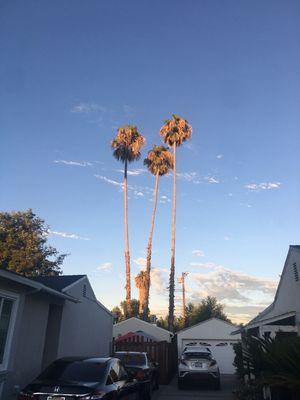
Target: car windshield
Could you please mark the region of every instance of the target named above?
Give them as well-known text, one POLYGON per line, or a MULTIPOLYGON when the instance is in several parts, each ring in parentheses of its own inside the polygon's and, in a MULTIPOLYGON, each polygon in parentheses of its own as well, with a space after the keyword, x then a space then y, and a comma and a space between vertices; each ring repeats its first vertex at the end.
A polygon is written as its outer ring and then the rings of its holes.
POLYGON ((184 359, 205 359, 209 360, 211 359, 211 355, 209 353, 201 352, 186 352, 188 353, 184 353, 183 356, 184 359))
POLYGON ((116 353, 116 357, 120 359, 123 363, 124 365, 129 366, 140 366, 145 364, 146 362, 145 356, 144 354, 124 353, 116 353))
POLYGON ((78 361, 56 361, 47 368, 39 377, 40 380, 60 381, 95 382, 100 382, 104 378, 106 370, 106 366, 104 362, 78 361))

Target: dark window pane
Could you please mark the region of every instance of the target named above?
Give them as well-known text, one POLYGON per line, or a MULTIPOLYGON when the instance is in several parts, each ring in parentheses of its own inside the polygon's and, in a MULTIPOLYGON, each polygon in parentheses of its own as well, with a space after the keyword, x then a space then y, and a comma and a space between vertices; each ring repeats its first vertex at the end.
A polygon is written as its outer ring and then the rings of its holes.
POLYGON ((11 315, 13 303, 13 300, 2 298, 1 299, 0 306, 2 306, 0 320, 0 363, 2 363, 5 349, 5 345, 6 345, 9 326, 11 315))
POLYGON ((146 364, 145 354, 140 354, 120 353, 116 353, 116 357, 120 359, 125 366, 140 366, 146 364))
POLYGON ((88 361, 77 361, 73 362, 67 361, 56 361, 47 368, 38 378, 43 380, 58 381, 71 381, 94 382, 99 382, 103 380, 106 375, 106 364, 104 363, 88 361))

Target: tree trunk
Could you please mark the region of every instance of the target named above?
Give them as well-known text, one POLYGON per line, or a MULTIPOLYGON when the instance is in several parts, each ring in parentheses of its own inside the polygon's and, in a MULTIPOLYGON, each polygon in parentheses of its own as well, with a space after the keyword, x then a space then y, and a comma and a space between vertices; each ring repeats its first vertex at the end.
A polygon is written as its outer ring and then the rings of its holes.
POLYGON ((151 279, 150 277, 151 267, 152 245, 153 234, 154 228, 156 210, 157 206, 158 190, 159 177, 159 173, 157 173, 155 177, 155 186, 153 196, 153 208, 152 212, 150 229, 148 242, 147 247, 146 273, 146 295, 145 302, 143 305, 143 310, 142 319, 146 321, 148 319, 149 309, 149 299, 151 279))
POLYGON ((172 216, 172 220, 171 243, 171 263, 170 267, 169 288, 169 307, 168 324, 168 328, 172 333, 174 330, 174 303, 175 281, 175 239, 176 217, 176 143, 174 143, 173 146, 173 192, 172 216))
POLYGON ((130 317, 131 315, 131 293, 130 260, 129 245, 128 222, 128 199, 127 176, 127 160, 125 160, 124 171, 124 228, 125 250, 125 255, 126 277, 126 317, 130 317))

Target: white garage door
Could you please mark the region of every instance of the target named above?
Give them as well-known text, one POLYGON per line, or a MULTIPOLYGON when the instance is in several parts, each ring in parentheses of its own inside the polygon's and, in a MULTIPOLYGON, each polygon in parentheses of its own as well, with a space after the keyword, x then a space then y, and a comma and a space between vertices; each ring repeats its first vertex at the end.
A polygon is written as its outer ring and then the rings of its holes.
POLYGON ((219 366, 220 372, 224 374, 235 374, 235 367, 233 366, 234 356, 235 356, 232 344, 235 342, 210 340, 204 340, 206 341, 200 340, 182 339, 182 349, 188 346, 204 346, 210 349, 213 356, 216 360, 219 366))

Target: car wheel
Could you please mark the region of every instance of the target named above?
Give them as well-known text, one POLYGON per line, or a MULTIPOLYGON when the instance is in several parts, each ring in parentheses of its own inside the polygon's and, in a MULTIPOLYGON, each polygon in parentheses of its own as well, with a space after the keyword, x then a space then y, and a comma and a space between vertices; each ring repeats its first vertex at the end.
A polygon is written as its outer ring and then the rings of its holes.
POLYGON ((184 388, 184 384, 181 378, 180 380, 178 377, 178 380, 177 385, 179 390, 183 390, 184 388))

